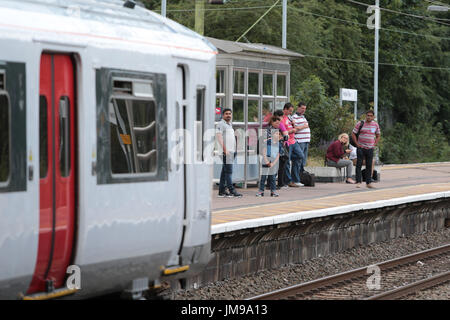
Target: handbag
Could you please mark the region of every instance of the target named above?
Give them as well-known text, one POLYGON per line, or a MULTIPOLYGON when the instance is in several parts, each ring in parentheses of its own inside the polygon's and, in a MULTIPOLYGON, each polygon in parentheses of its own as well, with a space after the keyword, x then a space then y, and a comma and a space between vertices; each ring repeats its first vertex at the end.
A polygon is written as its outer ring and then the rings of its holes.
MULTIPOLYGON (((359 136, 359 135, 364 124, 364 123, 363 119, 360 123, 360 126, 357 133, 355 134, 357 141, 359 136)), ((354 141, 351 134, 350 135, 350 142, 349 142, 352 146, 357 147, 356 141, 354 141)))
POLYGON ((280 159, 285 162, 289 160, 289 150, 285 143, 283 141, 281 144, 281 150, 280 159))

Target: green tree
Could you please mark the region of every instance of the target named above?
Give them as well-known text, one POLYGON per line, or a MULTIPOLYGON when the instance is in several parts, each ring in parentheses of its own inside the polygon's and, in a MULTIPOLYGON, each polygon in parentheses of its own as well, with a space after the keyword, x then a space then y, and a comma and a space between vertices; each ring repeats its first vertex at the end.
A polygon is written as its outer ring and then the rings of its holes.
MULTIPOLYGON (((382 155, 384 162, 443 159, 445 152, 418 153, 413 150, 421 150, 420 141, 411 130, 426 128, 427 138, 439 143, 439 149, 446 151, 450 140, 450 100, 448 87, 450 82, 450 12, 432 13, 427 11, 428 2, 416 0, 380 0, 380 7, 393 11, 382 10, 379 49, 379 75, 378 120, 382 130, 382 135, 388 142, 382 155), (414 160, 409 156, 401 156, 400 152, 415 153, 419 158, 414 160), (427 16, 433 20, 421 19, 416 16, 427 16)), ((287 48, 306 56, 291 62, 291 91, 296 98, 309 97, 307 90, 311 90, 309 118, 320 130, 313 128, 313 142, 317 145, 333 136, 338 130, 328 121, 338 112, 336 98, 340 88, 353 88, 358 90, 358 108, 360 114, 373 107, 374 47, 374 31, 367 28, 366 23, 368 16, 363 0, 359 4, 341 0, 288 0, 287 48)), ((232 0, 223 5, 205 5, 205 36, 234 41, 243 34, 276 0, 253 0, 237 1, 232 0)), ((281 3, 278 3, 241 41, 281 46, 281 3)), ((194 28, 195 0, 168 0, 168 17, 190 28, 194 28)), ((143 0, 147 7, 153 10, 160 10, 160 0, 143 0)), ((373 1, 365 1, 371 5, 373 1)))

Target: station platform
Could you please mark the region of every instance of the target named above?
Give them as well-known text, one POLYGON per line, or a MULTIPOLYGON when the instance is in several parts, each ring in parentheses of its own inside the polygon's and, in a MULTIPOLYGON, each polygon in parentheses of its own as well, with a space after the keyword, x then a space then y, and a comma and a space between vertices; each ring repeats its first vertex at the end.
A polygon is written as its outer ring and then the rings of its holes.
POLYGON ((256 186, 238 190, 243 194, 243 198, 218 198, 216 190, 213 195, 212 210, 212 235, 245 229, 271 225, 276 225, 290 222, 351 212, 362 210, 396 206, 413 202, 445 198, 450 198, 450 162, 400 165, 386 165, 382 167, 382 181, 374 183, 375 189, 368 189, 364 182, 359 189, 354 185, 343 182, 325 183, 316 183, 315 187, 303 187, 278 190, 280 197, 270 197, 270 191, 266 190, 265 197, 261 198, 255 196, 258 190, 256 186))

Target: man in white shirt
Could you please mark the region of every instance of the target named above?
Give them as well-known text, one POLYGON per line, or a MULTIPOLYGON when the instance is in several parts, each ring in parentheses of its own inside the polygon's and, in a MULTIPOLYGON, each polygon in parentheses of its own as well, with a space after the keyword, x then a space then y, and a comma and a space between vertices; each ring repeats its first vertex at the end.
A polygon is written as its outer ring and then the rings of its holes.
POLYGON ((296 131, 295 136, 296 141, 299 145, 303 155, 301 162, 300 169, 300 173, 304 171, 304 167, 306 166, 308 153, 309 145, 311 139, 311 135, 309 125, 307 120, 304 115, 306 111, 306 104, 302 102, 299 102, 297 108, 297 112, 293 115, 293 119, 296 131))
POLYGON ((222 120, 218 123, 216 131, 216 137, 220 147, 219 152, 222 156, 223 162, 219 185, 219 197, 242 197, 242 194, 239 193, 234 189, 232 181, 233 164, 236 151, 236 140, 231 121, 232 115, 232 110, 227 108, 222 111, 223 116, 222 120), (228 187, 229 192, 225 191, 228 187))

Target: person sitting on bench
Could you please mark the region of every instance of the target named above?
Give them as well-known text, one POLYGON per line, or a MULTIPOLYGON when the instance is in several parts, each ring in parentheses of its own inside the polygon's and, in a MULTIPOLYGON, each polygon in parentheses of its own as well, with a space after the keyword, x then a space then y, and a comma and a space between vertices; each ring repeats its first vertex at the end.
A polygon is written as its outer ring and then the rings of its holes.
POLYGON ((349 143, 349 137, 347 133, 343 133, 338 136, 338 140, 335 141, 328 147, 326 157, 327 161, 327 165, 331 167, 341 168, 346 167, 347 169, 347 174, 346 183, 355 184, 356 182, 351 178, 353 174, 353 162, 347 159, 343 159, 343 155, 350 154, 349 143))

